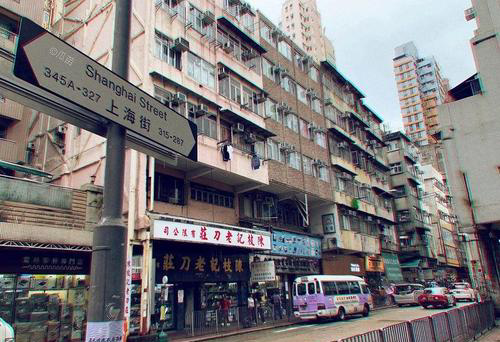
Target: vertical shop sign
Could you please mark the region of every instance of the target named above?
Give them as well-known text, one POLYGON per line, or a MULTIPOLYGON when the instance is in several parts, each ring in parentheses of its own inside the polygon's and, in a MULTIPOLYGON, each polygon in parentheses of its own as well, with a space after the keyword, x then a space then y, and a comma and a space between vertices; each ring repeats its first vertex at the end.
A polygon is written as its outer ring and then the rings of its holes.
POLYGON ((331 233, 335 233, 335 229, 334 214, 326 214, 322 216, 322 220, 323 228, 325 234, 331 233))
POLYGON ((126 270, 126 276, 125 297, 125 304, 124 308, 125 318, 128 321, 130 317, 131 297, 132 273, 132 257, 129 255, 127 259, 126 270))
POLYGON ((254 262, 250 264, 251 276, 250 281, 253 283, 258 282, 275 281, 276 279, 275 263, 272 260, 270 261, 254 262))

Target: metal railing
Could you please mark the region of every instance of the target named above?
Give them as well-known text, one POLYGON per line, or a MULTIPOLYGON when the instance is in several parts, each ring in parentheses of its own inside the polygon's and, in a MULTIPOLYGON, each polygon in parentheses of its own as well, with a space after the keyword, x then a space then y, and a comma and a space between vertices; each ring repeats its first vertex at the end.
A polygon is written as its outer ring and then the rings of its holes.
POLYGON ((249 328, 273 322, 286 322, 296 320, 283 306, 280 311, 271 304, 265 304, 260 308, 255 308, 251 309, 245 306, 231 308, 227 311, 221 310, 201 310, 186 313, 185 335, 192 336, 197 336, 215 334, 237 330, 245 328, 249 328))
POLYGON ((473 340, 495 326, 495 322, 494 307, 492 302, 484 302, 450 310, 446 312, 442 312, 434 315, 396 324, 380 329, 338 340, 337 342, 467 342, 473 340))

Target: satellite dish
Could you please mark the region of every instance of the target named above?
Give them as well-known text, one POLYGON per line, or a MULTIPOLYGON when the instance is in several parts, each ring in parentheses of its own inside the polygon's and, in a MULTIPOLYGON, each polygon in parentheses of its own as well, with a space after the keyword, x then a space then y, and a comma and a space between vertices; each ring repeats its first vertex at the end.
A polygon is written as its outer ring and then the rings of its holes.
POLYGON ((162 281, 162 283, 166 285, 167 283, 168 285, 168 276, 164 275, 166 276, 163 276, 162 281))

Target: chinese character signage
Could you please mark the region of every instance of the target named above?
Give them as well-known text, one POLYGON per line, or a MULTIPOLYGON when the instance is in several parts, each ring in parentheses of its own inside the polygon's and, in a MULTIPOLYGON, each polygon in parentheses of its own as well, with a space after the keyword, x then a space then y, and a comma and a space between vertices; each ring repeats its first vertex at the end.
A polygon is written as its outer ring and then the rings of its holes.
POLYGON ((253 283, 258 282, 275 281, 276 277, 275 266, 274 261, 264 261, 260 262, 252 262, 250 265, 251 273, 251 277, 250 281, 253 283))
POLYGON ((384 264, 385 272, 386 276, 389 281, 398 282, 402 282, 403 278, 399 261, 397 254, 389 253, 382 253, 382 256, 384 264))
POLYGON ((273 231, 272 254, 289 255, 307 257, 321 258, 321 239, 298 234, 278 231, 273 231))
POLYGON ((186 242, 193 242, 234 247, 255 249, 262 250, 271 250, 271 240, 269 235, 265 232, 253 231, 243 231, 219 228, 176 222, 155 220, 154 224, 153 239, 159 239, 172 240, 186 242))
POLYGON ((382 259, 378 256, 367 256, 366 259, 366 271, 371 272, 379 272, 383 273, 384 271, 384 263, 382 259))
POLYGON ((156 282, 161 284, 163 276, 168 275, 169 283, 182 282, 205 281, 211 282, 220 281, 248 281, 250 277, 249 259, 248 254, 240 253, 235 253, 226 248, 203 247, 197 248, 187 248, 185 246, 175 246, 169 243, 155 242, 153 246, 153 255, 156 261, 156 282))
POLYGON ((40 249, 35 251, 33 250, 18 250, 1 250, 2 260, 0 267, 0 273, 14 273, 37 274, 89 274, 90 270, 91 252, 82 252, 51 250, 40 249))

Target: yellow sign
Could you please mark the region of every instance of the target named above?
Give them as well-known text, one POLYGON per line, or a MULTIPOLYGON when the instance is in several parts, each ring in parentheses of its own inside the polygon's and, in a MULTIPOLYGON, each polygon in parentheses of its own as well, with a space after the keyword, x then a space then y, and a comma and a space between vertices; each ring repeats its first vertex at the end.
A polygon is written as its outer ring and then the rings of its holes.
POLYGON ((384 265, 383 261, 380 257, 376 256, 367 256, 366 259, 366 271, 371 272, 384 272, 384 265))

